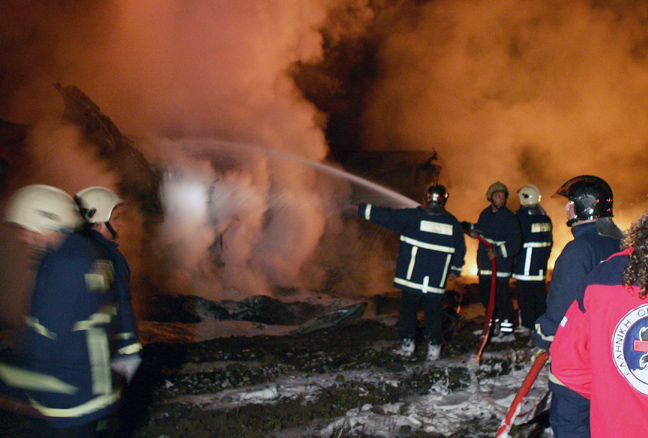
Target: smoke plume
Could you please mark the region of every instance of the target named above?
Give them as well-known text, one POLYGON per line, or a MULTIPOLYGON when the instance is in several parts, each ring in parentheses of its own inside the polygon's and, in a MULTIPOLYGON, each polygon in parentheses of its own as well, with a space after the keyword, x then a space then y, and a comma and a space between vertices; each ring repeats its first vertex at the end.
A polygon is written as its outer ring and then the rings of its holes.
POLYGON ((13 179, 10 189, 29 182, 52 183, 72 193, 90 184, 117 188, 121 175, 85 147, 75 128, 59 123, 63 104, 52 83, 76 85, 95 101, 123 132, 140 145, 148 160, 164 168, 163 198, 166 218, 150 243, 140 211, 132 210, 132 230, 122 244, 141 286, 157 290, 233 298, 276 290, 333 289, 380 291, 389 286, 390 266, 374 268, 385 256, 374 241, 368 257, 358 235, 358 222, 344 221, 340 212, 350 201, 350 185, 308 164, 361 155, 361 150, 436 150, 442 167, 440 181, 450 189, 449 209, 462 220, 474 221, 484 206, 487 186, 499 179, 510 187, 510 208, 517 208, 515 191, 529 182, 540 187, 544 205, 556 224, 556 255, 569 238, 562 210, 563 200, 549 198, 562 183, 578 174, 594 174, 607 180, 615 191, 615 216, 624 229, 646 208, 646 187, 641 176, 648 142, 647 65, 648 8, 632 0, 598 1, 478 0, 473 2, 402 0, 285 0, 161 1, 131 0, 61 2, 8 0, 0 21, 0 119, 32 126, 26 146, 29 158, 13 179), (332 273, 344 279, 331 286, 332 273), (254 151, 259 149, 309 161, 254 151))
POLYGON ((648 106, 644 97, 648 91, 646 40, 648 33, 647 9, 644 4, 631 1, 565 1, 548 3, 540 0, 521 3, 511 0, 456 2, 443 0, 404 5, 391 15, 389 28, 381 29, 383 41, 378 51, 379 79, 374 83, 367 110, 363 115, 363 145, 377 149, 434 148, 443 159, 444 175, 440 178, 449 185, 452 195, 449 207, 463 217, 476 219, 479 212, 473 205, 486 204, 485 195, 488 186, 498 180, 507 184, 511 193, 510 206, 516 207, 515 191, 531 182, 539 187, 556 229, 556 255, 568 239, 562 209, 565 200, 549 198, 562 183, 579 174, 594 174, 607 180, 615 192, 615 215, 625 229, 646 207, 646 183, 635 176, 643 173, 648 141, 648 106))
MULTIPOLYGON (((32 127, 26 146, 30 168, 13 169, 10 192, 22 184, 39 182, 59 186, 72 194, 89 185, 103 185, 118 190, 121 174, 85 145, 76 128, 61 123, 62 101, 51 84, 74 85, 90 96, 122 131, 140 145, 148 160, 165 169, 161 195, 165 211, 164 222, 152 234, 136 205, 129 210, 130 231, 122 236, 122 248, 132 266, 134 287, 162 292, 199 294, 211 298, 238 298, 255 294, 267 294, 278 288, 289 290, 322 289, 331 271, 350 262, 334 255, 340 244, 353 248, 353 227, 342 227, 341 208, 348 204, 348 185, 321 173, 310 164, 323 161, 329 151, 323 129, 327 117, 305 99, 288 73, 294 62, 316 62, 322 55, 320 28, 333 1, 159 1, 121 1, 98 4, 88 1, 76 4, 33 2, 28 13, 21 2, 8 2, 0 31, 4 52, 0 64, 4 79, 0 118, 32 127), (290 159, 245 151, 250 148, 280 152, 306 160, 306 164, 290 159), (190 137, 206 140, 186 143, 190 137)), ((382 277, 368 272, 367 278, 382 277)))

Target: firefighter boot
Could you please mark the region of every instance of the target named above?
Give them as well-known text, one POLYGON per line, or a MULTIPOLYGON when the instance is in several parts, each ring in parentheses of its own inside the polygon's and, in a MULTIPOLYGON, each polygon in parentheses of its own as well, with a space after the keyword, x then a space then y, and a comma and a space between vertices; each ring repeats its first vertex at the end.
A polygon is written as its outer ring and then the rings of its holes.
POLYGON ((514 328, 513 323, 508 320, 509 319, 504 319, 501 323, 500 328, 500 332, 505 335, 512 333, 514 328))
POLYGON ((427 361, 432 362, 432 361, 436 361, 440 357, 441 345, 437 344, 429 343, 428 346, 427 357, 427 361))
POLYGON ((415 344, 414 339, 410 338, 405 338, 402 342, 400 347, 393 352, 400 356, 408 358, 411 357, 414 352, 415 348, 415 344))

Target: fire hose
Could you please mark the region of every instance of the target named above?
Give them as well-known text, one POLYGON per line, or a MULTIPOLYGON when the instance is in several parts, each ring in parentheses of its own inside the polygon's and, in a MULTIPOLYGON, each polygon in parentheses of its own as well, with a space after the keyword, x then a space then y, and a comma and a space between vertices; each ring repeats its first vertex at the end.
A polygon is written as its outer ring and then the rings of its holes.
MULTIPOLYGON (((492 325, 492 318, 494 309, 497 285, 497 269, 496 260, 494 257, 491 261, 491 268, 492 272, 491 279, 491 285, 489 301, 487 309, 485 322, 475 354, 478 365, 480 362, 483 351, 487 343, 492 325)), ((489 242, 480 234, 474 230, 466 231, 466 233, 477 239, 489 249, 493 249, 493 245, 489 242)))
MULTIPOLYGON (((514 421, 520 414, 522 402, 528 394, 531 389, 534 382, 547 361, 548 357, 548 353, 546 351, 537 356, 531 368, 504 417, 495 437, 496 438, 503 438, 508 437, 508 434, 514 421)), ((490 297, 486 314, 486 318, 481 336, 475 353, 477 366, 479 365, 483 351, 488 340, 492 323, 497 284, 496 258, 492 258, 491 263, 492 269, 490 297)), ((493 247, 484 237, 473 229, 467 229, 466 233, 477 239, 489 249, 493 247)), ((524 417, 531 412, 522 414, 524 417)), ((477 388, 479 389, 479 383, 477 380, 477 388)))
POLYGON ((521 403, 529 392, 538 375, 547 361, 548 357, 548 353, 545 351, 536 357, 536 358, 530 370, 522 384, 503 420, 494 438, 507 437, 515 418, 519 415, 521 408, 521 403))

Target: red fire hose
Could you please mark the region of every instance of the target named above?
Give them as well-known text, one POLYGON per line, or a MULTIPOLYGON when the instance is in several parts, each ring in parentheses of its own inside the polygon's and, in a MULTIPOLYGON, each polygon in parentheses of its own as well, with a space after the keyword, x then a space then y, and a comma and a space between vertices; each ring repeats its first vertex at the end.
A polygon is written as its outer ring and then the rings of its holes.
MULTIPOLYGON (((491 261, 492 272, 491 279, 491 286, 489 302, 486 314, 486 318, 481 336, 475 353, 478 365, 480 362, 482 353, 488 340, 489 335, 492 324, 492 319, 494 308, 497 285, 497 271, 496 260, 494 257, 491 261)), ((479 234, 475 234, 474 236, 489 249, 492 249, 492 244, 479 234)))
MULTIPOLYGON (((537 356, 533 364, 522 385, 507 412, 497 432, 495 438, 506 437, 510 430, 514 420, 520 415, 521 403, 528 394, 538 375, 548 359, 548 354, 546 351, 537 356)), ((496 260, 494 257, 491 261, 492 271, 490 296, 484 326, 476 352, 477 365, 480 363, 482 353, 488 340, 492 322, 497 285, 497 275, 496 260)), ((467 230, 466 233, 476 238, 490 250, 494 246, 481 235, 467 230)))
POLYGON ((536 378, 548 359, 548 354, 545 350, 536 358, 520 389, 516 395, 512 403, 495 436, 497 438, 507 436, 515 419, 519 413, 521 403, 527 395, 531 388, 536 378))

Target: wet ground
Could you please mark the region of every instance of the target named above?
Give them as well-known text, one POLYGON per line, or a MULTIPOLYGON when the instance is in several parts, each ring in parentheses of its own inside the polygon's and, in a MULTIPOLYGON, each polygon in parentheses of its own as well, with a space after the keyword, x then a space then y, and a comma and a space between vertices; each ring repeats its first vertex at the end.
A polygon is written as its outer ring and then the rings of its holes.
MULTIPOLYGON (((447 435, 428 432, 410 424, 392 423, 383 427, 349 424, 349 412, 383 410, 389 405, 404 413, 417 395, 424 395, 442 381, 446 391, 465 390, 472 380, 467 366, 458 366, 473 354, 479 338, 472 333, 482 328, 483 317, 455 321, 454 331, 449 332, 440 362, 428 363, 424 359, 425 348, 420 346, 412 360, 403 360, 390 352, 399 343, 396 327, 376 319, 359 319, 347 324, 298 335, 239 337, 220 338, 196 343, 153 343, 145 345, 143 365, 124 395, 121 414, 122 435, 137 438, 215 437, 262 438, 380 436, 407 437, 493 437, 503 415, 486 413, 447 435)), ((482 379, 506 374, 528 362, 530 352, 528 336, 518 334, 515 341, 489 344, 476 377, 482 379)), ((24 417, 0 412, 1 437, 27 437, 34 426, 24 417)), ((511 437, 541 437, 547 421, 542 415, 529 424, 513 427, 511 437)))

